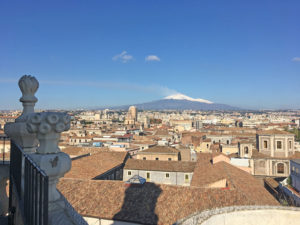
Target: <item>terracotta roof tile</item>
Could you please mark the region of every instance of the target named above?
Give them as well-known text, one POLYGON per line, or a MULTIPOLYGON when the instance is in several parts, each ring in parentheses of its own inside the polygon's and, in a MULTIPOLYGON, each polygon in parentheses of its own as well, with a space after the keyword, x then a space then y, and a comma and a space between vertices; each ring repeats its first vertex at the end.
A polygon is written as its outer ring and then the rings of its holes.
POLYGON ((108 148, 104 147, 81 147, 71 146, 69 147, 63 148, 62 151, 70 155, 74 155, 78 156, 79 155, 83 155, 89 153, 96 153, 106 151, 108 151, 108 148))
POLYGON ((94 154, 84 157, 74 160, 72 160, 72 167, 70 171, 64 177, 71 178, 88 179, 92 179, 96 177, 117 166, 122 164, 126 158, 127 152, 102 152, 94 154))
POLYGON ((277 129, 273 129, 271 130, 267 130, 257 131, 257 134, 260 135, 277 135, 275 134, 280 135, 293 135, 291 136, 295 135, 291 133, 290 132, 278 130, 277 129))
POLYGON ((264 200, 272 202, 273 197, 269 194, 259 182, 252 175, 229 164, 225 162, 219 162, 215 164, 210 164, 210 158, 209 154, 205 155, 203 154, 199 154, 197 164, 194 171, 193 177, 191 182, 191 186, 205 187, 206 186, 222 179, 226 179, 230 189, 234 189, 238 191, 242 195, 247 198, 249 202, 258 202, 261 200, 258 198, 263 198, 264 200), (260 196, 262 192, 265 196, 260 196))
MULTIPOLYGON (((84 216, 132 222, 144 224, 171 224, 194 213, 205 210, 222 207, 237 205, 278 205, 277 201, 265 191, 251 193, 253 199, 248 198, 238 190, 207 189, 195 187, 185 187, 170 185, 160 185, 152 183, 146 183, 139 187, 126 187, 122 181, 93 180, 61 179, 57 187, 64 195, 75 209, 77 211, 84 216)), ((249 191, 252 191, 250 187, 249 191)))
POLYGON ((173 153, 178 154, 179 152, 180 151, 176 149, 171 147, 165 146, 153 146, 155 147, 151 147, 140 152, 141 154, 146 153, 173 153))
POLYGON ((196 164, 196 162, 176 161, 168 161, 144 160, 128 159, 125 165, 124 169, 140 170, 157 171, 179 172, 193 172, 196 164))

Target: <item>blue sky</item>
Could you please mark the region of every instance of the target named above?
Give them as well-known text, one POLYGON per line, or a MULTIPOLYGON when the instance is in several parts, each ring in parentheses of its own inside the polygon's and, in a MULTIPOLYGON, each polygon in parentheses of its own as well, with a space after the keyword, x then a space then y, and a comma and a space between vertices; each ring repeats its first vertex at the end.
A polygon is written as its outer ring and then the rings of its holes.
POLYGON ((159 99, 167 95, 177 92, 193 97, 245 108, 258 109, 300 108, 300 1, 296 0, 256 0, 248 1, 232 0, 180 1, 143 1, 139 0, 101 1, 55 1, 27 1, 2 0, 0 6, 0 109, 22 108, 18 100, 21 94, 17 86, 17 80, 24 74, 34 75, 40 82, 40 87, 36 95, 39 100, 36 108, 72 108, 140 103, 159 99))

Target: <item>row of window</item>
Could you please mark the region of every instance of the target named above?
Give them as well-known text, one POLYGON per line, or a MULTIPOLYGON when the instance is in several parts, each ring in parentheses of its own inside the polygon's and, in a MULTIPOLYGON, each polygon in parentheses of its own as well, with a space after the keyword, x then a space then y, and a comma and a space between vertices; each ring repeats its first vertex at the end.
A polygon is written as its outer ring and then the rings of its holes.
MULTIPOLYGON (((277 173, 280 174, 284 174, 284 164, 282 163, 278 163, 277 166, 277 173)), ((265 166, 265 161, 259 161, 258 163, 258 167, 264 168, 265 166)))
MULTIPOLYGON (((150 172, 148 172, 147 171, 146 176, 147 181, 150 181, 150 172)), ((185 174, 185 182, 189 182, 189 174, 185 174)), ((170 178, 170 173, 165 173, 165 178, 170 178)), ((131 173, 133 172, 129 171, 127 172, 128 176, 131 176, 133 174, 131 173)))
MULTIPOLYGON (((231 143, 230 142, 228 139, 226 142, 227 145, 231 143)), ((214 139, 213 144, 216 144, 216 141, 214 139)), ((221 140, 219 140, 218 143, 221 143, 221 140)), ((207 146, 208 148, 208 145, 207 146)))
POLYGON ((78 139, 80 140, 76 139, 72 139, 69 141, 73 142, 77 143, 76 142, 80 143, 84 142, 82 143, 86 143, 89 141, 85 139, 78 139))
MULTIPOLYGON (((282 141, 276 141, 276 145, 277 149, 282 149, 282 141)), ((264 140, 263 144, 264 142, 264 147, 265 149, 268 148, 268 142, 269 141, 265 140, 264 140)), ((289 149, 292 149, 292 141, 289 141, 289 149)))
MULTIPOLYGON (((172 161, 172 158, 168 158, 168 161, 172 161)), ((143 160, 147 160, 147 158, 145 157, 143 157, 143 160)), ((158 156, 157 158, 156 156, 155 160, 159 160, 158 156)))

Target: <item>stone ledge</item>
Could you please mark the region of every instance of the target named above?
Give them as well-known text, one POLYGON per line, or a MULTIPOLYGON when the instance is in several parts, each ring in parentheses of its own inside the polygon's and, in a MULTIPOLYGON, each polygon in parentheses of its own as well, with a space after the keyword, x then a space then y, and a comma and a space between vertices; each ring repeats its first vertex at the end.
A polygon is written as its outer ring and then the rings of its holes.
POLYGON ((300 208, 294 207, 274 206, 263 206, 254 205, 250 206, 233 206, 221 208, 211 209, 213 210, 207 210, 200 212, 195 213, 189 216, 174 223, 174 225, 192 225, 201 224, 212 217, 212 216, 230 213, 233 212, 241 211, 262 210, 279 210, 296 211, 300 213, 300 208))

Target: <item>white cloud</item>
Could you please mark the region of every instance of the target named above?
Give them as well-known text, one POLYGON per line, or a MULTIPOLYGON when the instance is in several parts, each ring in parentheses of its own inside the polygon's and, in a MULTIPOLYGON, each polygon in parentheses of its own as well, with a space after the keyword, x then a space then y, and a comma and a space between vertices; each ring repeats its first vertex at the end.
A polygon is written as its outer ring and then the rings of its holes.
POLYGON ((292 60, 292 61, 299 62, 300 62, 300 57, 294 57, 292 60))
POLYGON ((119 54, 114 56, 112 59, 115 61, 121 61, 122 63, 126 63, 134 58, 133 57, 132 55, 127 54, 127 51, 123 51, 123 52, 119 54))
POLYGON ((145 57, 145 61, 160 61, 160 58, 158 56, 154 55, 149 55, 145 57))

